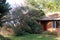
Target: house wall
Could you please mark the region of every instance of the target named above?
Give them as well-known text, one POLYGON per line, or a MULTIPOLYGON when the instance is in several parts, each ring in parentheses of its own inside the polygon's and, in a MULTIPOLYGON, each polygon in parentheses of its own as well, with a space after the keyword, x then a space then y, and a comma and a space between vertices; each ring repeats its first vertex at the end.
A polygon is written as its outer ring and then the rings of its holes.
POLYGON ((42 26, 42 29, 45 31, 51 28, 52 28, 52 21, 44 21, 38 20, 39 24, 43 25, 42 26))
POLYGON ((52 23, 52 21, 48 21, 50 20, 46 21, 40 21, 40 22, 42 25, 42 29, 45 31, 56 32, 57 32, 58 29, 56 28, 51 27, 53 26, 52 23))
POLYGON ((47 25, 47 29, 52 28, 52 21, 48 21, 47 25))
POLYGON ((53 32, 54 28, 53 30, 52 24, 52 21, 48 21, 47 26, 47 31, 53 32))
MULTIPOLYGON (((60 29, 58 26, 60 25, 56 24, 59 25, 55 27, 57 28, 53 28, 52 21, 54 20, 50 21, 47 23, 47 31, 54 32, 58 32, 60 29)), ((55 21, 56 21, 56 20, 55 19, 55 21)))

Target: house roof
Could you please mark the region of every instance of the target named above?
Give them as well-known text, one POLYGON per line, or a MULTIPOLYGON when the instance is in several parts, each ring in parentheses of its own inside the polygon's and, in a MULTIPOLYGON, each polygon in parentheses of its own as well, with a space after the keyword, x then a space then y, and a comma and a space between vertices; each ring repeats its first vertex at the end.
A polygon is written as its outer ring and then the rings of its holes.
POLYGON ((41 16, 43 17, 39 20, 60 20, 60 12, 59 14, 57 13, 51 15, 45 16, 47 15, 41 16))

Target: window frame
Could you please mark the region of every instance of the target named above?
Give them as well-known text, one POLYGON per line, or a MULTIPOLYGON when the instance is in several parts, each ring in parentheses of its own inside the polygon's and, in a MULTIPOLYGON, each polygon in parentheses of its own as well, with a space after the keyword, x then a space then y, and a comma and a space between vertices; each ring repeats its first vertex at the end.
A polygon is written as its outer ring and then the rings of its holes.
POLYGON ((52 21, 52 28, 56 28, 56 21, 52 21))

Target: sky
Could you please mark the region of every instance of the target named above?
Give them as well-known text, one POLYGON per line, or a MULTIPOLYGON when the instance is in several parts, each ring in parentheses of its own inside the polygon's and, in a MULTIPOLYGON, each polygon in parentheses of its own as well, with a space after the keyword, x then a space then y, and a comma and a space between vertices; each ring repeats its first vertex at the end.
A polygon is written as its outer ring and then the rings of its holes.
MULTIPOLYGON (((12 13, 12 11, 16 10, 17 7, 20 7, 26 5, 26 0, 6 0, 6 3, 7 1, 12 9, 8 12, 10 12, 11 15, 12 13)), ((10 16, 13 17, 13 15, 10 16)))
POLYGON ((25 5, 24 1, 25 3, 25 0, 7 0, 7 1, 11 6, 12 7, 16 8, 14 7, 16 7, 25 5))
POLYGON ((12 14, 12 11, 16 10, 17 7, 20 7, 26 5, 25 1, 26 2, 25 0, 6 0, 6 3, 7 1, 12 9, 10 10, 10 14, 12 14))

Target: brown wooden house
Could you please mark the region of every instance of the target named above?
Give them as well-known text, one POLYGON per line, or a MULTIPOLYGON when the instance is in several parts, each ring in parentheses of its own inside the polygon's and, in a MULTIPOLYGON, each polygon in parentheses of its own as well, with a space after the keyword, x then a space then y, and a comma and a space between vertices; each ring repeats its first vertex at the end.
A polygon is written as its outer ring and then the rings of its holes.
POLYGON ((42 27, 45 32, 47 30, 52 32, 53 31, 58 31, 56 30, 60 28, 60 14, 56 13, 51 15, 45 16, 45 15, 40 19, 38 21, 41 25, 42 23, 42 27))

